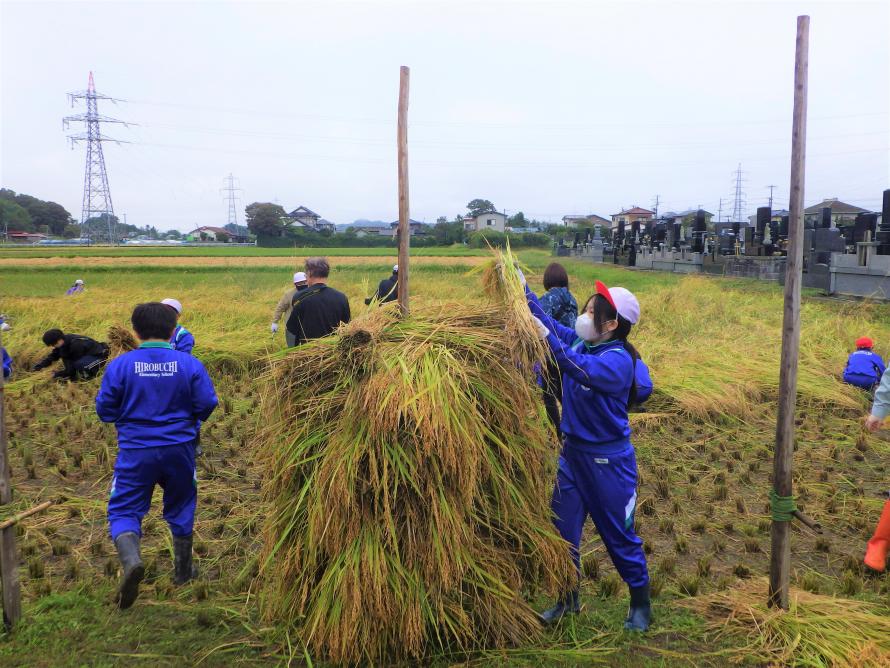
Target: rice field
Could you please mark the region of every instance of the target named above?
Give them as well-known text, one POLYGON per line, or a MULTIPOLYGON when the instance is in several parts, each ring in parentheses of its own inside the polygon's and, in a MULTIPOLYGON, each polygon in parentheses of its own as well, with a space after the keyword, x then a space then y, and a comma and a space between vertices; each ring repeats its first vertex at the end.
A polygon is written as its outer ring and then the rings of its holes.
MULTIPOLYGON (((50 510, 23 522, 18 532, 25 617, 14 634, 0 635, 0 661, 4 666, 111 665, 122 662, 158 665, 325 664, 308 639, 263 615, 258 582, 269 499, 264 493, 268 441, 256 437, 269 425, 262 408, 269 354, 283 349, 283 337, 269 334, 269 317, 298 263, 293 251, 267 257, 102 257, 99 252, 50 258, 11 256, 0 250, 0 307, 14 327, 2 337, 19 370, 4 391, 15 502, 0 510, 0 519, 47 499, 57 501, 50 510), (64 387, 22 370, 44 353, 39 334, 53 326, 105 340, 110 326, 126 325, 134 303, 171 296, 184 303, 183 324, 196 335, 196 350, 214 379, 222 403, 204 428, 195 545, 201 578, 183 588, 173 588, 170 538, 159 512, 159 493, 144 527, 143 553, 149 576, 135 607, 125 615, 110 604, 118 563, 106 533, 104 509, 115 451, 114 428, 99 423, 91 406, 99 381, 64 387), (68 299, 62 295, 76 277, 87 281, 87 293, 68 299)), ((631 416, 642 481, 637 522, 653 577, 655 626, 645 637, 621 631, 627 595, 592 527, 585 530, 581 615, 509 650, 440 648, 425 661, 439 665, 706 665, 886 665, 890 650, 888 634, 854 631, 890 611, 890 577, 865 577, 859 561, 883 503, 890 446, 889 434, 865 435, 858 425, 869 404, 864 394, 840 382, 840 372, 856 337, 867 334, 877 340, 877 352, 890 353, 890 316, 885 305, 804 298, 794 481, 800 507, 826 529, 821 536, 794 524, 792 564, 797 608, 779 620, 758 607, 769 551, 768 496, 778 374, 782 293, 765 283, 639 272, 566 260, 579 303, 592 292, 594 277, 637 292, 644 316, 632 338, 652 370, 656 391, 643 411, 631 416), (833 609, 830 627, 815 611, 833 609), (730 612, 741 627, 723 625, 730 612)), ((421 310, 459 301, 472 308, 486 305, 479 255, 419 256, 412 266, 412 302, 421 310)), ((355 316, 366 309, 363 302, 396 259, 369 249, 333 258, 330 284, 347 293, 355 316)), ((550 259, 542 250, 519 253, 531 286, 540 294, 542 270, 550 259)), ((550 599, 535 593, 530 606, 541 610, 550 599)))

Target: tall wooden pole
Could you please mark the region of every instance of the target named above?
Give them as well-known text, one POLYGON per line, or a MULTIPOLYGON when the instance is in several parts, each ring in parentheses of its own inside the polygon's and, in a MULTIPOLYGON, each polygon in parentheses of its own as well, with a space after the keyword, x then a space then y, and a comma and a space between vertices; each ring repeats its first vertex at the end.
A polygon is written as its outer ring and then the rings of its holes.
POLYGON ((397 143, 398 165, 399 245, 397 288, 399 308, 403 316, 407 316, 409 312, 409 262, 410 228, 407 140, 407 121, 410 71, 408 67, 401 65, 398 110, 397 143))
MULTIPOLYGON (((790 210, 787 259, 784 292, 784 304, 778 410, 773 479, 773 487, 779 497, 792 497, 792 472, 797 376, 800 336, 800 290, 802 278, 803 246, 803 212, 805 165, 807 98, 809 17, 799 16, 797 21, 790 191, 790 210)), ((790 568, 790 520, 780 521, 772 520, 769 604, 787 609, 790 568)))
MULTIPOLYGON (((15 541, 15 525, 0 529, 0 581, 2 581, 2 598, 3 620, 6 627, 11 628, 21 616, 20 587, 18 576, 18 562, 15 541)), ((8 460, 4 405, 4 380, 0 371, 0 506, 13 502, 8 460)))

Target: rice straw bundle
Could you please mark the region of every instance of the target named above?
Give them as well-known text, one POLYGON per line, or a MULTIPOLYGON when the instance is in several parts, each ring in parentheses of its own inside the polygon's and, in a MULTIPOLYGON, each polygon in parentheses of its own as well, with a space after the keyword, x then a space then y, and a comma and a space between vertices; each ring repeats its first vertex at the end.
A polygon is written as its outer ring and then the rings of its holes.
POLYGON ((295 627, 311 651, 339 663, 382 663, 421 658, 436 650, 462 651, 511 645, 532 639, 540 623, 522 596, 540 588, 554 595, 575 577, 567 548, 552 527, 549 508, 556 454, 551 448, 529 362, 518 364, 511 353, 534 348, 533 342, 509 342, 511 310, 501 303, 471 307, 455 304, 415 309, 410 318, 400 319, 395 309, 374 309, 339 330, 337 335, 310 343, 272 360, 264 398, 267 424, 259 439, 268 473, 265 495, 268 505, 261 572, 266 617, 295 627))
POLYGON ((124 353, 134 350, 139 346, 138 342, 130 330, 117 325, 112 325, 109 329, 107 335, 111 358, 116 357, 124 353))
POLYGON ((861 601, 824 596, 792 588, 789 611, 767 607, 767 582, 765 578, 744 582, 734 588, 684 602, 684 606, 705 614, 714 630, 745 644, 736 651, 736 663, 755 661, 759 664, 774 666, 857 666, 863 668, 877 668, 890 665, 890 619, 884 610, 861 601))

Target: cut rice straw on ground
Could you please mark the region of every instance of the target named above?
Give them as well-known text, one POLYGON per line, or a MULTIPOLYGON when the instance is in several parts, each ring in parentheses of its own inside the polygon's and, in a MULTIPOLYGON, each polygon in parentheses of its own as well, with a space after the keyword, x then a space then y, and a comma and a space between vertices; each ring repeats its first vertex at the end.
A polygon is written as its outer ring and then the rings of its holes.
POLYGON ((857 666, 863 668, 890 666, 890 620, 885 609, 879 609, 864 602, 820 595, 792 589, 790 610, 786 611, 767 607, 767 581, 763 578, 742 583, 737 587, 687 601, 682 605, 706 615, 714 631, 744 645, 733 651, 733 658, 738 662, 754 660, 770 666, 857 666))
POLYGON ((548 506, 556 460, 532 374, 540 344, 526 308, 524 325, 516 322, 525 300, 510 256, 500 256, 499 282, 490 305, 447 304, 413 309, 411 317, 402 319, 392 304, 370 310, 334 335, 273 357, 263 400, 266 423, 256 450, 266 453, 268 515, 261 563, 262 601, 267 617, 295 628, 312 653, 339 663, 383 664, 443 652, 466 652, 530 642, 539 631, 539 621, 524 596, 540 589, 553 595, 572 583, 574 572, 566 546, 552 527, 548 506))

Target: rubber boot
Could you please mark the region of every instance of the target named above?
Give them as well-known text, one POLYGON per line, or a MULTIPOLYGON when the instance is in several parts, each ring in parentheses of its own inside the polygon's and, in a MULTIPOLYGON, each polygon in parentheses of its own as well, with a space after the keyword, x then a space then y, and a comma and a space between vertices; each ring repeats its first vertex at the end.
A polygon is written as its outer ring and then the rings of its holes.
POLYGON ((890 547, 890 501, 886 501, 882 513, 872 538, 868 541, 864 562, 867 567, 878 572, 882 572, 885 570, 888 551, 890 547))
POLYGON ((648 630, 651 622, 651 611, 650 592, 648 583, 640 587, 629 587, 630 595, 630 606, 624 626, 625 630, 639 631, 643 632, 648 630))
POLYGON ((125 532, 118 535, 114 542, 117 549, 123 572, 116 600, 120 609, 127 609, 133 604, 138 595, 139 584, 144 576, 144 567, 140 554, 140 538, 135 532, 125 532))
POLYGON ((561 597, 553 607, 543 612, 539 616, 541 621, 546 627, 554 624, 568 614, 576 614, 580 612, 579 591, 576 589, 561 597))
POLYGON ((185 536, 173 536, 174 558, 174 583, 178 585, 183 585, 197 576, 197 568, 193 565, 192 554, 192 550, 193 534, 185 536))

